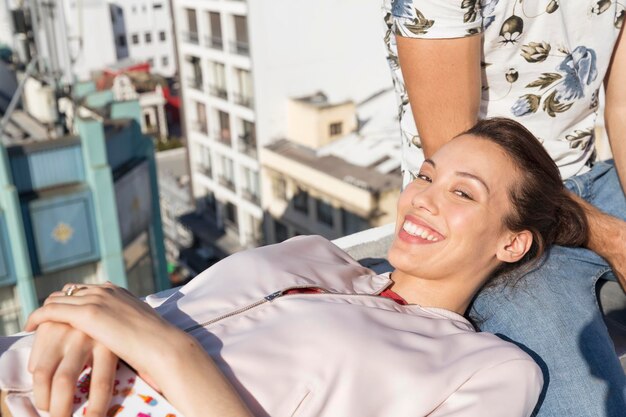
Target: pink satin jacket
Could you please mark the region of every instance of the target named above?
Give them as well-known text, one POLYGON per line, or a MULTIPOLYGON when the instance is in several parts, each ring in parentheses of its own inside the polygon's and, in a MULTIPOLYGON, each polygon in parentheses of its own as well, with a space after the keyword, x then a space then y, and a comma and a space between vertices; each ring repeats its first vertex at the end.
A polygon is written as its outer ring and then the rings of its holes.
MULTIPOLYGON (((362 266, 330 242, 320 237, 296 237, 283 243, 235 254, 208 269, 178 291, 148 297, 147 302, 156 308, 167 320, 195 336, 216 362, 256 416, 412 416, 514 417, 530 415, 543 385, 540 369, 528 355, 515 346, 491 334, 477 332, 465 318, 447 310, 410 305, 404 306, 377 295, 391 284, 389 274, 379 275, 362 266), (285 289, 318 287, 322 293, 284 295, 285 289)), ((8 401, 15 416, 38 416, 30 403, 30 376, 26 370, 30 342, 28 336, 7 349, 9 339, 3 339, 5 352, 0 358, 0 387, 11 392, 8 401)))

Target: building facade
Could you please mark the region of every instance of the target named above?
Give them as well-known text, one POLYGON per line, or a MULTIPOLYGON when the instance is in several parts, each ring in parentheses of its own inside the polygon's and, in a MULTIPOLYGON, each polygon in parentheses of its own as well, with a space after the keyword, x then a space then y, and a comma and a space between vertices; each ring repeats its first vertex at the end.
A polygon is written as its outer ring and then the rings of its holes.
POLYGON ((176 74, 177 68, 174 50, 174 44, 172 28, 172 21, 169 0, 108 0, 110 7, 110 14, 117 59, 122 60, 128 58, 140 62, 149 62, 152 72, 167 77, 172 77, 176 74))
POLYGON ((397 202, 401 187, 400 168, 400 145, 393 90, 389 88, 376 93, 361 103, 345 102, 333 103, 322 93, 290 100, 288 107, 288 137, 261 148, 263 206, 265 214, 265 235, 268 243, 275 243, 300 234, 319 234, 330 240, 394 222, 397 202))
MULTIPOLYGON (((72 124, 71 133, 51 137, 47 126, 22 109, 12 112, 2 133, 4 145, 0 147, 0 333, 9 334, 20 330, 26 316, 52 292, 60 289, 66 282, 93 283, 109 281, 127 288, 137 295, 144 295, 169 287, 164 252, 155 163, 152 139, 141 133, 141 111, 137 101, 115 102, 111 91, 95 91, 94 83, 74 84, 72 101, 79 104, 66 120, 72 124)), ((37 104, 30 100, 31 109, 37 104)))
POLYGON ((287 136, 287 106, 290 98, 306 95, 318 90, 326 91, 331 101, 362 100, 371 92, 388 86, 390 82, 378 31, 371 29, 379 26, 379 6, 356 0, 321 0, 314 2, 299 0, 247 0, 224 0, 205 2, 174 0, 173 4, 188 144, 191 157, 192 189, 201 210, 214 218, 219 228, 238 240, 240 247, 256 246, 263 241, 263 211, 261 195, 259 148, 287 136), (358 18, 351 18, 349 26, 345 21, 346 16, 355 16, 355 10, 358 18))

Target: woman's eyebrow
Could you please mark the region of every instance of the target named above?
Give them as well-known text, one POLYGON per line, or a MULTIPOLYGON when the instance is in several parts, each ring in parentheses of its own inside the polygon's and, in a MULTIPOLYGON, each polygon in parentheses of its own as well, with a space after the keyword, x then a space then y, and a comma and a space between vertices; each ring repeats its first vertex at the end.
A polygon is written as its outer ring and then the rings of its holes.
POLYGON ((454 173, 459 176, 464 177, 478 181, 480 183, 484 186, 488 193, 490 193, 490 190, 486 182, 480 177, 476 175, 467 172, 457 171, 454 173))

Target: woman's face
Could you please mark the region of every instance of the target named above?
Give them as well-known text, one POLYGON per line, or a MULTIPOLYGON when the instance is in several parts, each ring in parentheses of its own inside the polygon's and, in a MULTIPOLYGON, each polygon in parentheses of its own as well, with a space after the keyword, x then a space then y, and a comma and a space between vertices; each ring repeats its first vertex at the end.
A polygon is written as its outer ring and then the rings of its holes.
POLYGON ((389 253, 389 261, 398 271, 425 279, 446 279, 456 277, 486 277, 500 262, 499 254, 505 247, 511 234, 503 224, 503 220, 511 210, 509 191, 519 176, 512 162, 499 146, 487 140, 470 135, 463 135, 454 139, 441 148, 431 159, 425 161, 417 178, 404 190, 399 199, 395 238, 389 253))

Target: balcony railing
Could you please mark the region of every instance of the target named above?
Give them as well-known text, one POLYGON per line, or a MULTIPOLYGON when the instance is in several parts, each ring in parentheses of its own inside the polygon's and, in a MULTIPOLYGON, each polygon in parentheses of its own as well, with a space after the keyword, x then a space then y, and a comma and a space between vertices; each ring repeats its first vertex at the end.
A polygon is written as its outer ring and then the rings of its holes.
POLYGON ((201 164, 198 165, 198 170, 203 174, 209 178, 213 178, 212 170, 210 166, 206 165, 201 163, 201 164))
POLYGON ((185 31, 186 32, 182 32, 183 38, 185 42, 195 44, 199 44, 199 36, 197 32, 193 32, 185 31))
POLYGON ((252 97, 248 95, 239 93, 234 93, 233 96, 235 103, 245 107, 252 108, 253 108, 254 102, 252 97))
POLYGON ((202 79, 195 77, 189 77, 187 80, 188 86, 193 89, 200 90, 202 90, 203 87, 202 86, 203 82, 202 79))
POLYGON ((223 50, 223 41, 222 37, 214 36, 206 36, 205 39, 205 43, 207 47, 218 50, 223 50))
POLYGON ((246 154, 253 158, 257 158, 257 152, 256 141, 250 139, 250 134, 239 135, 238 148, 239 152, 246 154))
POLYGON ((214 96, 217 97, 227 100, 228 98, 228 94, 226 88, 222 86, 213 85, 209 85, 209 93, 214 96))
POLYGON ((206 122, 195 121, 193 122, 192 123, 192 129, 197 132, 203 133, 204 134, 208 134, 208 127, 206 122))
POLYGON ((222 129, 223 130, 218 130, 214 132, 214 136, 217 141, 224 144, 228 146, 231 146, 232 142, 231 138, 231 134, 230 130, 222 129))
POLYGON ((235 41, 231 41, 230 45, 230 49, 232 53, 236 53, 236 54, 245 56, 249 56, 250 52, 249 42, 235 41))
POLYGON ((219 175, 218 180, 219 184, 231 190, 231 191, 235 191, 235 185, 233 180, 226 177, 222 175, 219 175))
POLYGON ((258 194, 253 192, 252 191, 247 189, 242 189, 242 194, 243 198, 251 202, 256 205, 260 205, 260 198, 258 194))

